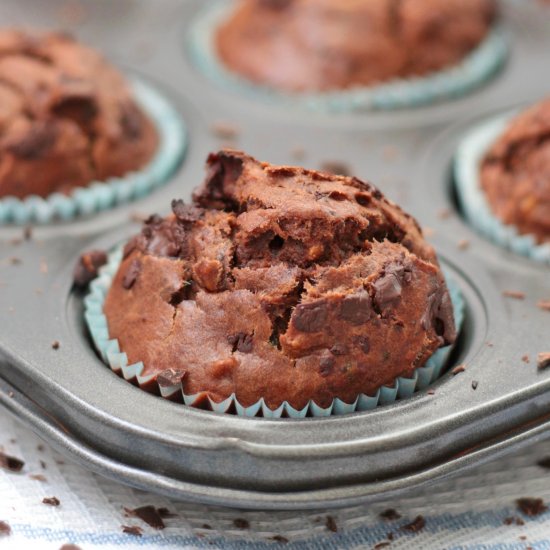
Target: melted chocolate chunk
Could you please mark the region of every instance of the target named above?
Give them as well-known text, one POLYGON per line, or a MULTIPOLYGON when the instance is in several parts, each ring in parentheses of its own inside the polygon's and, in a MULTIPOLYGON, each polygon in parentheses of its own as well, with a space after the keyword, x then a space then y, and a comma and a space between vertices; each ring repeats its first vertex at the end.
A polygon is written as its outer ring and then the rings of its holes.
POLYGON ((395 305, 395 304, 401 297, 403 283, 410 283, 412 277, 411 266, 393 262, 385 267, 383 275, 373 284, 374 290, 374 303, 380 312, 384 312, 384 310, 395 305))
POLYGON ((157 384, 161 387, 170 387, 175 386, 180 384, 182 380, 186 375, 188 371, 176 369, 171 368, 164 371, 157 375, 157 384))
POLYGON ((292 317, 292 321, 297 330, 307 333, 313 333, 322 331, 327 320, 328 314, 327 310, 328 306, 326 300, 317 300, 317 301, 305 304, 299 304, 294 311, 292 317))
POLYGON ((36 160, 44 156, 54 145, 57 139, 58 131, 55 123, 48 121, 35 121, 25 136, 17 142, 7 146, 7 150, 19 158, 25 160, 36 160))
POLYGON ((344 320, 353 325, 361 325, 367 322, 371 318, 372 310, 372 303, 369 294, 365 291, 361 291, 357 293, 346 297, 342 300, 340 308, 339 317, 344 320))
POLYGON ((250 353, 253 348, 253 335, 241 332, 237 333, 228 337, 228 343, 232 346, 232 352, 239 351, 243 353, 250 353))
POLYGON ((127 269, 122 281, 122 286, 127 290, 131 289, 134 285, 141 271, 142 265, 139 260, 136 259, 132 261, 127 269))
POLYGON ((85 288, 91 281, 97 277, 99 268, 106 264, 108 259, 107 255, 104 251, 98 250, 92 250, 81 255, 77 263, 73 272, 73 280, 76 287, 85 288))

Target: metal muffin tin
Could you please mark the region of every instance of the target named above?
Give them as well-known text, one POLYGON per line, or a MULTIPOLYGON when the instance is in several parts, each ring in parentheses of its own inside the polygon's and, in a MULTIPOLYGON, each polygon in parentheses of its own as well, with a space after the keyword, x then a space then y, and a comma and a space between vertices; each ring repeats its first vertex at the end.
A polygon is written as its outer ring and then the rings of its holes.
POLYGON ((190 145, 182 167, 172 181, 147 198, 85 220, 34 229, 31 239, 13 244, 23 234, 21 228, 0 227, 0 401, 5 408, 65 454, 96 472, 139 487, 179 498, 229 506, 268 509, 317 508, 348 505, 400 492, 456 473, 532 441, 550 436, 550 372, 536 370, 536 353, 550 350, 548 336, 549 314, 535 307, 537 300, 550 298, 550 270, 505 251, 477 236, 456 213, 450 177, 453 154, 460 136, 474 123, 491 114, 538 99, 549 92, 550 12, 524 1, 503 4, 512 53, 505 70, 481 90, 455 101, 409 111, 324 116, 244 99, 213 85, 192 66, 184 46, 188 26, 203 4, 201 0, 150 2, 135 0, 87 0, 78 19, 62 1, 4 0, 0 8, 2 23, 66 29, 68 20, 76 24, 71 30, 126 69, 155 84, 171 98, 187 124, 190 145), (289 420, 248 419, 196 410, 147 394, 114 375, 95 355, 84 329, 82 295, 72 289, 71 272, 80 253, 91 248, 110 248, 139 230, 133 214, 165 213, 173 197, 189 199, 192 188, 202 181, 205 155, 224 144, 211 129, 219 120, 231 123, 239 133, 233 145, 269 162, 319 167, 325 161, 342 161, 355 175, 372 181, 428 227, 441 258, 462 288, 467 304, 467 317, 454 362, 467 365, 464 373, 444 375, 429 391, 369 412, 319 419, 289 420), (507 289, 527 293, 524 301, 502 296, 507 289), (305 157, 297 160, 295 148, 304 148, 305 157))

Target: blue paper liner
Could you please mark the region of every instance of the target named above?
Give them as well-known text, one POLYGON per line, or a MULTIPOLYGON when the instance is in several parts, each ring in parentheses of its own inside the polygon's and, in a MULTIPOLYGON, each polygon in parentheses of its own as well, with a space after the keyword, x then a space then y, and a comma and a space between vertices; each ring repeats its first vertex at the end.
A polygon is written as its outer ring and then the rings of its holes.
MULTIPOLYGON (((206 392, 190 395, 184 394, 181 383, 170 387, 157 386, 162 397, 173 400, 177 397, 182 398, 184 405, 193 406, 200 403, 201 409, 206 399, 211 410, 220 413, 233 412, 240 416, 274 418, 288 417, 293 418, 303 418, 307 416, 320 417, 345 414, 372 409, 380 405, 390 404, 399 399, 410 397, 414 393, 426 388, 443 374, 453 347, 449 346, 437 350, 423 366, 415 370, 411 378, 397 378, 391 387, 382 386, 373 397, 361 393, 351 404, 335 398, 329 407, 323 409, 311 400, 302 410, 297 410, 285 401, 275 410, 270 409, 263 399, 248 407, 242 406, 233 394, 219 404, 207 396, 206 392)), ((129 381, 136 381, 140 387, 150 384, 154 379, 154 375, 142 376, 144 366, 142 362, 129 364, 127 356, 120 348, 118 340, 110 338, 107 320, 103 310, 104 302, 122 259, 123 249, 119 247, 110 254, 107 264, 101 268, 98 276, 90 285, 90 290, 84 300, 85 312, 85 320, 94 344, 102 359, 113 371, 129 381)), ((459 332, 464 320, 465 306, 463 298, 457 285, 449 274, 445 274, 453 306, 456 327, 459 332)))
POLYGON ((0 198, 0 225, 9 224, 46 224, 58 221, 68 221, 80 216, 87 216, 141 198, 168 181, 181 162, 186 146, 186 130, 179 114, 165 97, 141 80, 131 79, 130 84, 136 101, 155 124, 159 138, 157 151, 147 165, 136 171, 102 182, 93 182, 84 187, 75 188, 69 195, 54 193, 45 198, 33 195, 21 199, 14 197, 0 198))
POLYGON ((234 9, 233 2, 215 1, 201 12, 190 29, 189 42, 189 50, 196 65, 207 77, 230 90, 254 99, 261 99, 291 105, 296 105, 310 110, 340 112, 363 110, 390 110, 422 106, 443 100, 459 97, 478 87, 490 78, 503 66, 508 54, 508 44, 503 30, 495 26, 483 41, 458 64, 422 77, 392 80, 378 85, 357 87, 342 91, 315 93, 291 93, 253 83, 225 66, 217 55, 214 39, 215 31, 234 9))
POLYGON ((455 157, 454 168, 455 184, 458 200, 464 215, 471 226, 484 236, 496 244, 507 249, 536 261, 550 265, 550 243, 541 244, 537 242, 536 236, 528 234, 521 234, 515 226, 505 224, 495 216, 488 202, 480 182, 480 169, 483 158, 497 138, 501 135, 517 112, 515 111, 493 119, 477 126, 465 136, 459 145, 455 157))

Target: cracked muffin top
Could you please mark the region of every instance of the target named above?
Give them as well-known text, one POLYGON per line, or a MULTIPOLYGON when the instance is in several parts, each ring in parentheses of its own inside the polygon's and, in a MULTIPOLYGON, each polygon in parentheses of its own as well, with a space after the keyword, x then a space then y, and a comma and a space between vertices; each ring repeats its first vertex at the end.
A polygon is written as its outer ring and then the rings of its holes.
POLYGON ((287 91, 327 91, 374 84, 397 78, 420 76, 457 64, 483 40, 495 18, 496 10, 494 0, 241 0, 234 12, 219 28, 216 35, 216 47, 221 60, 233 71, 254 82, 287 91))
POLYGON ((193 195, 193 205, 173 200, 172 214, 165 218, 151 216, 140 234, 129 241, 105 302, 110 338, 116 338, 131 363, 144 361, 144 376, 153 375, 159 384, 181 384, 186 395, 204 394, 219 402, 234 393, 241 404, 248 407, 262 398, 274 410, 285 400, 300 410, 311 400, 326 408, 336 396, 350 403, 361 393, 368 394, 423 365, 436 349, 453 342, 456 337, 451 301, 433 249, 426 243, 416 222, 369 184, 352 177, 335 176, 301 168, 264 164, 241 152, 225 150, 208 157, 206 181, 193 195))
POLYGON ((497 217, 506 224, 514 225, 521 233, 534 235, 539 243, 550 242, 550 97, 522 113, 511 122, 505 131, 493 145, 485 157, 481 167, 481 183, 491 208, 497 217))
POLYGON ((0 31, 0 197, 13 196, 20 198, 33 195, 45 197, 54 192, 66 193, 95 181, 101 181, 139 169, 152 157, 157 145, 157 134, 152 124, 136 104, 124 78, 97 52, 80 44, 69 36, 57 33, 31 34, 15 30, 0 31))

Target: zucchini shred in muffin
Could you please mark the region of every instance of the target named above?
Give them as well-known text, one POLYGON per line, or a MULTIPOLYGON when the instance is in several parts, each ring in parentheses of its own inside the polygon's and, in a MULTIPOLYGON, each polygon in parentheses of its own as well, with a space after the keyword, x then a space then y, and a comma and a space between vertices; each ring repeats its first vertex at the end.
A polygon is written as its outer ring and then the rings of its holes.
POLYGON ((151 216, 140 233, 126 244, 122 261, 107 292, 103 309, 110 338, 117 340, 129 363, 143 362, 142 378, 148 378, 147 389, 181 385, 182 393, 220 402, 233 395, 243 407, 251 406, 261 400, 273 411, 285 402, 296 409, 304 408, 311 401, 320 407, 329 407, 336 397, 348 403, 422 367, 438 348, 455 342, 456 334, 452 302, 433 249, 423 238, 417 223, 371 185, 356 178, 329 175, 307 169, 262 163, 241 152, 225 150, 208 158, 208 174, 202 187, 195 192, 191 206, 174 200, 170 217, 151 216))

